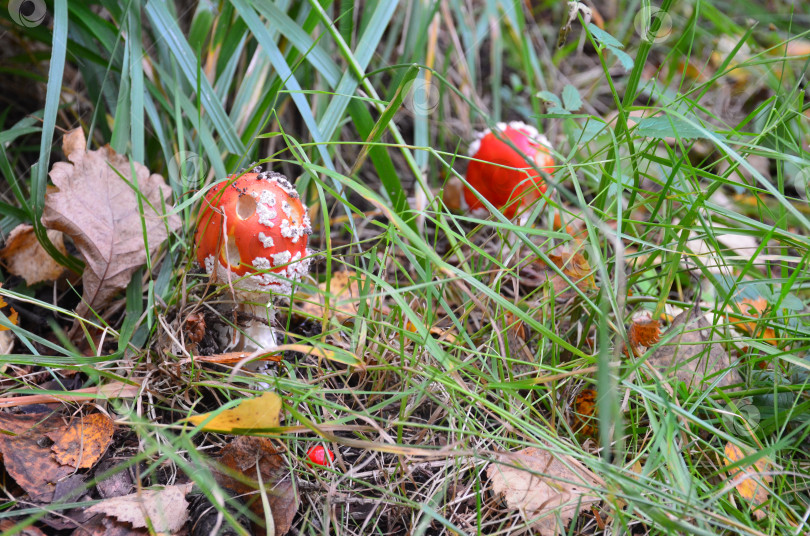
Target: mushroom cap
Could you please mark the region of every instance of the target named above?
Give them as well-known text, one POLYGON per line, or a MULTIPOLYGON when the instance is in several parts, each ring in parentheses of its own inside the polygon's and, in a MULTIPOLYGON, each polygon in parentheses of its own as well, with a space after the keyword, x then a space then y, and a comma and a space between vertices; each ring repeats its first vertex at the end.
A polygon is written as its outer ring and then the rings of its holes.
MULTIPOLYGON (((549 151, 550 145, 545 137, 539 134, 535 128, 520 122, 513 122, 508 124, 498 123, 498 129, 503 137, 509 140, 517 147, 517 151, 499 139, 490 131, 485 132, 470 146, 470 154, 475 159, 469 162, 466 177, 468 183, 509 218, 513 218, 521 206, 530 204, 540 197, 546 190, 546 185, 541 174, 528 165, 523 155, 533 160, 542 171, 549 174, 553 172, 554 161, 549 151)), ((470 189, 465 187, 465 199, 471 211, 485 208, 481 202, 470 189)))
POLYGON ((297 281, 308 272, 310 262, 307 251, 308 236, 312 231, 307 211, 297 192, 284 175, 272 172, 262 172, 257 169, 252 172, 234 176, 210 189, 201 207, 196 234, 197 259, 209 274, 214 274, 222 282, 233 282, 236 289, 247 293, 269 291, 287 294, 291 293, 291 281, 297 281))

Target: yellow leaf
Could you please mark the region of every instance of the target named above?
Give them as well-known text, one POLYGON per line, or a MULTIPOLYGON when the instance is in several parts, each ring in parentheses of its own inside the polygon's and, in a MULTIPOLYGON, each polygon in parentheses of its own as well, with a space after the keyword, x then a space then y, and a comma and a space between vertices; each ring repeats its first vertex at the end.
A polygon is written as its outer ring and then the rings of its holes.
POLYGON ((268 392, 257 398, 245 399, 236 408, 192 416, 182 420, 197 425, 205 423, 202 427, 202 431, 217 432, 238 435, 246 435, 252 431, 260 432, 266 429, 279 427, 280 422, 281 400, 277 394, 268 392))

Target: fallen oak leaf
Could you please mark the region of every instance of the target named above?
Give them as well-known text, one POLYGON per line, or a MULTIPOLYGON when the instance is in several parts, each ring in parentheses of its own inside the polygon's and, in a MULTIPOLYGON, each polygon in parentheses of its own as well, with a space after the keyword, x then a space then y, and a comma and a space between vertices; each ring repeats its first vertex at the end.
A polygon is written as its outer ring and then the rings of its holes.
POLYGON ((45 227, 60 231, 72 238, 86 263, 83 275, 83 297, 76 313, 84 317, 91 309, 103 306, 118 292, 126 287, 135 271, 147 262, 147 253, 152 256, 169 233, 181 227, 181 220, 176 214, 166 215, 171 208, 167 203, 172 191, 161 175, 150 173, 146 167, 114 152, 109 146, 93 151, 87 151, 82 130, 78 128, 67 133, 63 139, 63 149, 69 162, 56 162, 49 174, 56 188, 46 194, 42 222, 45 227))
POLYGON ((88 508, 88 513, 102 514, 130 524, 136 529, 149 527, 156 532, 174 533, 181 529, 188 519, 188 503, 184 497, 191 491, 193 484, 188 484, 169 486, 159 489, 144 490, 128 495, 106 499, 88 508))
MULTIPOLYGON (((10 273, 24 278, 28 286, 45 281, 54 281, 61 276, 65 268, 53 259, 41 245, 38 240, 33 226, 28 224, 20 224, 11 231, 0 254, 0 258, 10 273)), ((55 230, 49 230, 46 234, 53 244, 63 255, 67 255, 62 233, 55 230)))
POLYGON ((67 430, 63 432, 51 432, 46 435, 55 442, 51 448, 60 464, 71 466, 78 469, 83 468, 88 469, 94 466, 104 453, 112 440, 114 429, 114 423, 109 417, 101 413, 95 413, 85 416, 81 416, 73 421, 67 430))
POLYGON ((604 486, 597 475, 572 458, 540 448, 528 447, 517 452, 503 455, 500 463, 491 463, 487 470, 494 495, 503 499, 508 507, 521 512, 534 529, 544 536, 555 536, 564 532, 565 525, 581 511, 602 502, 593 489, 604 486), (562 526, 558 523, 557 514, 562 522, 562 526))
POLYGON ((270 428, 276 428, 280 425, 281 400, 279 396, 271 392, 267 392, 256 398, 242 400, 235 408, 217 411, 204 414, 191 416, 181 420, 181 422, 187 421, 196 426, 202 425, 202 431, 217 432, 239 435, 270 428))

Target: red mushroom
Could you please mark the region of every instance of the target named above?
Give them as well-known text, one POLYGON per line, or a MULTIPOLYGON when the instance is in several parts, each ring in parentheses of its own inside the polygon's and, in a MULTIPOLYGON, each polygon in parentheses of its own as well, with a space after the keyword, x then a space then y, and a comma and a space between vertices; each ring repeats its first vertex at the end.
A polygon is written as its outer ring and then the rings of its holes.
MULTIPOLYGON (((507 218, 513 218, 520 208, 535 202, 546 190, 546 185, 541 174, 527 163, 526 157, 533 161, 543 172, 552 174, 554 161, 550 153, 550 145, 547 139, 534 128, 521 122, 497 123, 501 137, 509 140, 517 147, 518 151, 499 139, 490 131, 483 132, 470 146, 469 153, 473 159, 469 163, 466 176, 468 184, 496 207, 500 209, 507 218)), ((464 197, 471 211, 486 209, 470 188, 465 188, 464 197)))
MULTIPOLYGON (((231 284, 240 300, 267 304, 263 306, 244 302, 242 307, 255 317, 267 317, 268 323, 273 319, 272 293, 287 296, 292 292, 292 284, 308 273, 310 261, 307 250, 308 235, 312 232, 307 211, 297 192, 284 175, 255 168, 252 172, 233 176, 213 188, 206 196, 200 214, 196 237, 198 262, 221 283, 231 284)), ((275 337, 266 323, 252 321, 246 333, 256 343, 258 350, 275 347, 275 337)))
POLYGON ((329 467, 334 460, 334 454, 327 448, 322 445, 316 445, 309 448, 307 452, 307 457, 309 461, 309 465, 315 465, 329 467))

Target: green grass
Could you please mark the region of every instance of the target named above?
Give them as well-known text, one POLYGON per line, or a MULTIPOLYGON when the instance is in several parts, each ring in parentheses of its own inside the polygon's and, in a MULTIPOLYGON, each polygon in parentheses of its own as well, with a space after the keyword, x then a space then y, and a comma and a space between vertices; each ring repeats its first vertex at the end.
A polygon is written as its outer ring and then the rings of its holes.
MULTIPOLYGON (((524 518, 492 497, 485 468, 499 453, 540 445, 581 461, 604 481, 599 522, 587 512, 569 526, 569 534, 601 533, 600 522, 616 533, 804 534, 810 509, 808 439, 810 213, 805 189, 810 178, 810 114, 806 80, 810 56, 785 58, 785 43, 810 40, 810 9, 802 3, 662 2, 671 31, 654 43, 641 39, 634 18, 643 2, 618 0, 615 13, 604 12, 606 35, 575 22, 564 46, 555 48, 565 4, 498 0, 429 2, 231 1, 189 3, 52 1, 45 24, 27 29, 3 18, 4 38, 15 44, 2 68, 8 83, 40 88, 42 97, 6 103, 0 117, 0 172, 7 185, 0 203, 0 229, 5 234, 22 222, 35 224, 43 246, 54 252, 39 222, 51 163, 60 160, 61 132, 82 125, 94 148, 105 143, 169 178, 183 226, 113 306, 85 324, 90 342, 66 340, 78 294, 69 288, 30 287, 5 272, 1 295, 23 313, 13 354, 2 356, 5 394, 39 387, 17 369, 77 370, 87 387, 133 377, 145 381, 141 400, 107 403, 141 446, 127 462, 145 469, 145 483, 163 482, 164 469, 209 491, 216 486, 201 464, 231 438, 172 426, 180 417, 260 392, 265 381, 284 399, 286 425, 312 429, 280 438, 301 499, 295 526, 302 534, 530 534, 524 518), (288 175, 317 214, 309 246, 319 255, 313 279, 298 286, 303 301, 311 301, 332 272, 351 269, 362 277, 349 322, 328 314, 307 319, 322 331, 298 341, 359 356, 367 366, 359 370, 297 354, 279 364, 271 377, 187 363, 178 343, 190 312, 204 312, 210 329, 234 324, 228 287, 205 290, 209 279, 194 266, 194 218, 206 186, 256 162, 288 175), (534 124, 552 140, 558 165, 546 197, 522 226, 498 213, 483 219, 449 211, 438 192, 452 179, 464 181, 467 147, 477 130, 511 119, 534 124), (716 329, 744 382, 737 390, 694 389, 656 378, 642 363, 656 348, 630 360, 623 352, 631 319, 638 313, 669 314, 699 304, 722 315, 743 298, 766 298, 768 309, 745 320, 755 325, 747 335, 731 328, 751 310, 719 318, 716 329), (728 441, 773 461, 766 520, 755 520, 727 480, 721 458, 728 441), (598 287, 582 290, 547 258, 559 246, 581 247, 598 287), (571 428, 573 401, 583 386, 598 391, 598 436, 586 441, 571 428), (321 423, 332 425, 331 446, 338 456, 335 470, 314 471, 302 463, 321 423), (560 297, 549 283, 532 283, 523 261, 540 257, 571 287, 560 297), (732 403, 754 405, 761 418, 750 430, 724 415, 732 403), (172 155, 185 151, 199 158, 194 176, 171 176, 172 155), (569 103, 571 85, 583 103, 571 112, 547 109, 548 92, 569 103), (553 224, 555 213, 587 234, 582 244, 553 224), (753 239, 757 249, 740 254, 727 244, 744 236, 753 239), (525 342, 508 329, 519 321, 528 329, 525 342), (610 36, 620 42, 633 65, 625 65, 610 36), (767 328, 776 330, 777 345, 762 339, 767 328)), ((301 302, 280 309, 281 329, 298 330, 301 302)), ((1 518, 39 514, 22 502, 10 501, 1 518)), ((54 255, 67 266, 80 269, 79 259, 54 255)))

